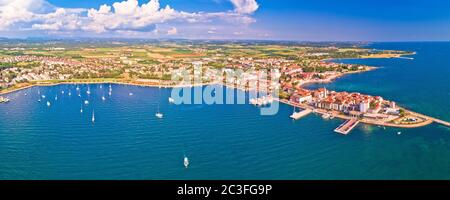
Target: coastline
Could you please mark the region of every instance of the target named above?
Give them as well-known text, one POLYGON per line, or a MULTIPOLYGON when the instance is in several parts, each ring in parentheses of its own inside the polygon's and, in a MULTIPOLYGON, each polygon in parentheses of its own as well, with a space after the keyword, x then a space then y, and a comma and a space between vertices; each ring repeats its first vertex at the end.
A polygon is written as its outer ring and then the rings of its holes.
POLYGON ((300 83, 300 86, 306 86, 310 84, 323 83, 330 83, 337 79, 347 75, 354 74, 363 73, 371 71, 378 69, 378 67, 368 66, 367 65, 368 69, 364 70, 354 71, 345 72, 338 74, 334 76, 332 76, 326 79, 318 80, 311 80, 305 81, 300 83))
MULTIPOLYGON (((434 118, 419 114, 422 117, 426 118, 425 122, 414 124, 400 124, 386 123, 374 121, 372 120, 362 119, 358 120, 362 123, 370 125, 380 126, 384 126, 400 128, 416 128, 426 126, 434 122, 434 118)), ((279 98, 275 99, 273 99, 280 102, 291 106, 296 107, 303 109, 308 109, 313 110, 317 113, 322 114, 327 114, 330 112, 329 111, 321 109, 317 109, 307 105, 290 102, 286 100, 278 99, 279 98)), ((335 117, 344 120, 348 120, 352 119, 352 117, 340 114, 336 114, 338 115, 332 115, 335 117)), ((407 110, 405 111, 409 112, 414 113, 414 112, 407 110)))
POLYGON ((143 82, 131 82, 115 80, 108 80, 104 81, 71 81, 52 83, 39 82, 31 84, 21 87, 15 88, 11 90, 4 91, 0 91, 0 95, 5 95, 16 92, 34 87, 47 87, 61 85, 66 85, 87 84, 111 84, 128 85, 132 86, 149 87, 173 88, 192 87, 203 86, 208 85, 217 84, 217 82, 205 83, 190 84, 170 85, 160 84, 162 85, 156 84, 150 84, 143 82))
MULTIPOLYGON (((42 86, 47 87, 59 85, 89 84, 115 84, 136 86, 145 87, 153 87, 170 88, 191 87, 195 87, 209 85, 219 84, 226 87, 230 88, 237 89, 244 91, 249 91, 239 87, 218 82, 195 84, 173 85, 159 85, 127 82, 121 81, 113 81, 109 80, 107 81, 85 81, 87 82, 79 81, 72 81, 56 83, 38 83, 29 85, 19 88, 14 89, 10 91, 4 92, 0 92, 0 95, 4 95, 8 94, 22 90, 34 87, 42 86)), ((442 121, 441 125, 442 124, 449 123, 438 119, 418 113, 402 108, 407 112, 418 116, 427 119, 422 122, 415 124, 403 124, 385 123, 371 120, 363 119, 358 120, 362 123, 371 125, 382 126, 394 127, 401 128, 416 128, 428 125, 434 122, 442 121)), ((274 98, 274 100, 287 105, 304 109, 308 109, 313 110, 317 113, 321 114, 325 114, 331 112, 324 110, 315 108, 308 105, 295 103, 282 99, 274 98)), ((348 120, 352 117, 340 114, 334 115, 333 116, 340 119, 348 120)), ((354 73, 360 73, 359 71, 354 73)))
MULTIPOLYGON (((0 95, 5 95, 37 86, 52 86, 59 85, 82 84, 115 84, 136 86, 143 87, 177 88, 188 87, 194 87, 218 84, 230 88, 238 89, 244 91, 249 91, 245 88, 237 87, 238 86, 215 81, 206 83, 200 83, 194 84, 190 83, 174 84, 170 81, 163 81, 156 79, 137 79, 133 80, 121 79, 112 79, 103 78, 99 79, 85 79, 61 81, 59 80, 52 80, 28 83, 23 86, 19 86, 16 88, 9 90, 0 91, 0 95)), ((420 122, 415 124, 402 124, 390 123, 362 118, 359 121, 366 124, 382 126, 386 126, 402 128, 415 128, 425 126, 435 122, 449 127, 449 123, 442 120, 401 108, 412 115, 424 119, 420 122)), ((366 69, 362 70, 342 72, 331 76, 325 79, 304 81, 300 83, 300 86, 305 86, 310 84, 323 83, 329 83, 334 81, 334 80, 347 75, 366 72, 378 69, 378 67, 370 66, 366 66, 366 69)), ((400 58, 406 55, 415 55, 416 52, 405 54, 383 54, 383 56, 373 57, 345 58, 334 58, 323 60, 329 62, 338 63, 331 60, 342 59, 365 59, 388 58, 400 58)), ((330 111, 318 109, 312 107, 308 105, 298 104, 289 101, 276 98, 277 101, 291 106, 314 110, 318 113, 323 114, 329 113, 330 111)), ((351 119, 351 117, 340 113, 337 113, 333 116, 345 120, 351 119)))

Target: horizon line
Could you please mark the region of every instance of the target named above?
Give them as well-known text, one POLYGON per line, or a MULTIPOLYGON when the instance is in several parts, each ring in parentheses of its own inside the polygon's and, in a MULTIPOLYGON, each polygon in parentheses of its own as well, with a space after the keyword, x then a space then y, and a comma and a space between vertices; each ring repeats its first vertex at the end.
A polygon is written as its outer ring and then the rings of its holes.
POLYGON ((312 43, 403 43, 426 42, 450 42, 450 40, 305 40, 283 39, 257 39, 255 38, 251 39, 237 38, 239 39, 225 38, 218 38, 214 39, 202 38, 152 38, 130 37, 113 37, 115 36, 107 37, 82 37, 84 36, 76 37, 57 37, 53 38, 47 37, 14 37, 0 36, 0 40, 34 40, 32 39, 53 41, 60 40, 76 40, 84 39, 86 40, 91 39, 114 40, 154 40, 159 41, 170 40, 177 41, 175 40, 196 41, 243 41, 249 42, 247 41, 264 42, 282 42, 305 43, 309 42, 312 43))

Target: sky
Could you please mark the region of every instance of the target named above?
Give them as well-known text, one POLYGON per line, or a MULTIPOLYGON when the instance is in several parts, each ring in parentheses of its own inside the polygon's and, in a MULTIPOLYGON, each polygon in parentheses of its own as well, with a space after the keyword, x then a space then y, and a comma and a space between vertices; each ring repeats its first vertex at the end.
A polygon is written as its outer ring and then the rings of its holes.
POLYGON ((157 38, 210 39, 244 39, 310 41, 450 41, 450 1, 446 0, 344 0, 187 0, 26 0, 0 0, 0 37, 19 38, 32 37, 69 38, 86 37, 157 38))

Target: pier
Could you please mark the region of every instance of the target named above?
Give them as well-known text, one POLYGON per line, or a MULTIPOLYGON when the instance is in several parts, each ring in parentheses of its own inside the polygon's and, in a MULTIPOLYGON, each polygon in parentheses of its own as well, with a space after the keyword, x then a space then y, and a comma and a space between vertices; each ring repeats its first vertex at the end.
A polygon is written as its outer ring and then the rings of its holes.
POLYGON ((432 117, 427 116, 422 114, 410 111, 408 111, 414 115, 430 120, 432 122, 448 127, 450 127, 450 122, 449 122, 439 119, 432 117))
POLYGON ((439 119, 433 118, 431 119, 436 123, 449 127, 450 127, 450 122, 447 122, 439 119))
POLYGON ((295 112, 289 117, 295 120, 297 120, 311 113, 313 111, 309 109, 305 109, 305 110, 299 112, 295 112))
POLYGON ((355 119, 351 119, 346 121, 334 130, 335 132, 340 133, 346 135, 355 127, 359 124, 359 120, 355 119))

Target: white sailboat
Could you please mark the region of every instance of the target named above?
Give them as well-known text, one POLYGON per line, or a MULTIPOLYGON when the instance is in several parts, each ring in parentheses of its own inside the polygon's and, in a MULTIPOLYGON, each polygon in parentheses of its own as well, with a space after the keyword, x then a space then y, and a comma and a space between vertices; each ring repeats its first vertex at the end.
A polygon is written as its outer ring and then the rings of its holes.
POLYGON ((48 100, 47 102, 47 106, 50 107, 51 105, 51 104, 48 100))
POLYGON ((106 100, 105 96, 102 96, 102 100, 105 101, 106 100))
POLYGON ((86 99, 84 102, 85 105, 88 105, 89 103, 88 99, 87 101, 86 99))
MULTIPOLYGON (((160 111, 160 100, 158 100, 158 106, 157 113, 155 115, 157 118, 162 119, 163 117, 163 115, 160 111)), ((159 87, 159 99, 161 99, 161 90, 159 87)), ((159 84, 160 86, 161 84, 161 80, 159 84)))
POLYGON ((187 167, 188 169, 189 164, 189 160, 188 157, 185 156, 184 159, 184 163, 183 163, 186 169, 187 167))
POLYGON ((55 96, 55 101, 59 100, 58 99, 58 96, 55 96))
POLYGON ((62 92, 61 90, 61 94, 64 94, 65 93, 64 89, 62 92))
POLYGON ((80 112, 81 113, 83 113, 83 109, 81 105, 80 112))
POLYGON ((86 93, 89 95, 91 94, 90 87, 88 87, 88 89, 86 93))
POLYGON ((79 91, 80 89, 78 85, 77 84, 76 90, 79 91))
POLYGON ((93 124, 95 121, 95 111, 93 109, 92 120, 93 124))

